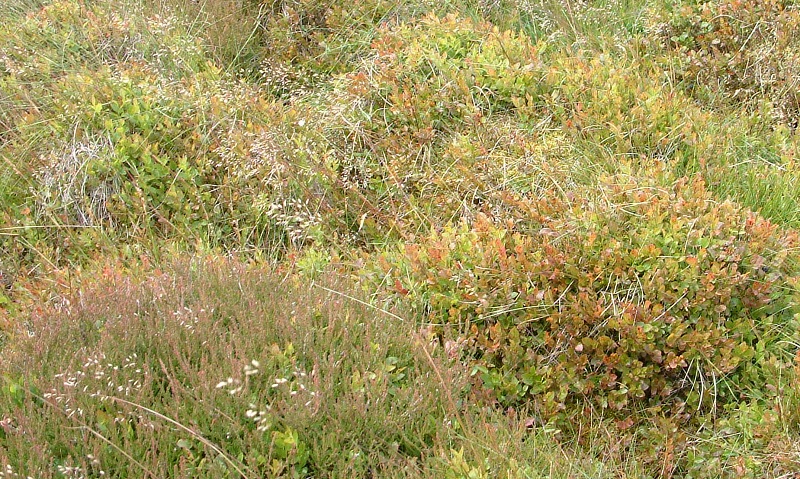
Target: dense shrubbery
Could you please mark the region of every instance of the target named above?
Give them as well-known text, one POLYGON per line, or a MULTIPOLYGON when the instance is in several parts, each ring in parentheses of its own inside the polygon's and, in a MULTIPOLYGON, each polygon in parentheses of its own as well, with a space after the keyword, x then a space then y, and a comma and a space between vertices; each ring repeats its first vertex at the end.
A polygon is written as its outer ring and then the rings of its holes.
POLYGON ((531 222, 511 228, 481 216, 473 225, 446 228, 417 244, 409 244, 384 259, 385 283, 426 310, 426 322, 448 326, 446 337, 460 341, 483 381, 502 404, 511 405, 532 400, 547 418, 587 398, 601 409, 661 408, 668 415, 687 418, 693 413, 720 412, 773 382, 773 369, 790 362, 797 339, 797 234, 780 231, 776 226, 728 202, 714 203, 701 182, 681 180, 667 190, 652 182, 613 177, 603 188, 602 196, 570 199, 553 198, 531 205, 531 222))

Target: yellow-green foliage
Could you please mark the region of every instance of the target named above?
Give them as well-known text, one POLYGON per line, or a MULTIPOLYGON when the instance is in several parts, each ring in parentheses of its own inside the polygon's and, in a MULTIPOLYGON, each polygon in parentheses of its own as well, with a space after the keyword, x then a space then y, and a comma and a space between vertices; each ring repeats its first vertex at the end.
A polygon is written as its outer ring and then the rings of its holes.
MULTIPOLYGON (((493 124, 492 119, 512 111, 529 97, 536 97, 541 75, 535 48, 526 37, 500 31, 488 24, 479 24, 453 15, 440 19, 430 15, 419 22, 384 29, 372 45, 372 57, 358 70, 346 77, 346 99, 358 107, 346 113, 348 137, 356 139, 362 160, 356 163, 348 159, 340 162, 341 171, 374 202, 398 203, 399 215, 404 216, 410 202, 416 217, 411 217, 411 232, 415 223, 427 225, 457 216, 461 207, 460 194, 480 197, 502 179, 493 156, 511 149, 522 149, 510 138, 504 138, 505 134, 513 134, 514 125, 493 124)), ((511 161, 504 179, 516 168, 517 161, 511 161)))
POLYGON ((144 18, 141 11, 132 12, 104 4, 89 6, 73 2, 57 2, 29 14, 17 28, 2 31, 8 53, 0 86, 10 97, 11 108, 2 110, 10 126, 3 155, 28 154, 34 159, 12 170, 18 183, 28 186, 8 200, 17 205, 15 217, 6 218, 7 224, 33 222, 57 229, 20 230, 30 244, 56 243, 69 251, 69 244, 59 244, 65 236, 85 245, 97 240, 96 227, 115 238, 152 237, 169 238, 192 244, 274 248, 288 240, 304 242, 319 205, 310 205, 310 213, 284 214, 289 193, 282 183, 292 172, 274 177, 281 168, 281 151, 301 147, 292 140, 292 113, 275 103, 258 88, 237 81, 214 64, 180 18, 167 12, 144 18), (265 137, 279 138, 272 144, 257 141, 265 137))

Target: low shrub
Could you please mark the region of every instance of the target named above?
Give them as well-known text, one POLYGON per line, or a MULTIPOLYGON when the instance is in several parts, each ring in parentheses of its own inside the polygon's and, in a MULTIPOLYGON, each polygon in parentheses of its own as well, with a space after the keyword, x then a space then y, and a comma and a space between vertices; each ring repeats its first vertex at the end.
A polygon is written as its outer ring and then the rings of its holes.
POLYGON ((207 246, 241 250, 258 246, 272 253, 321 237, 317 227, 320 209, 324 209, 324 178, 314 173, 303 175, 313 161, 301 161, 296 153, 305 151, 313 136, 299 131, 297 113, 270 100, 259 87, 249 85, 220 70, 204 52, 202 44, 174 14, 152 14, 147 37, 140 30, 143 13, 133 21, 124 20, 116 6, 103 3, 91 6, 89 17, 77 15, 76 3, 58 2, 28 16, 19 31, 0 31, 8 45, 46 44, 56 49, 59 39, 73 29, 81 30, 73 57, 64 56, 64 72, 54 72, 33 61, 42 56, 18 54, 25 68, 11 69, 0 80, 0 88, 11 93, 7 120, 12 126, 2 150, 14 157, 29 155, 33 161, 8 163, 9 183, 14 189, 12 215, 3 218, 9 229, 24 235, 25 247, 57 263, 80 249, 103 243, 104 237, 116 241, 165 239, 199 247, 207 246), (109 54, 105 46, 117 37, 127 38, 125 54, 109 54), (101 19, 109 18, 120 33, 95 32, 101 19), (316 184, 316 198, 306 194, 311 183, 316 184), (25 99, 30 96, 43 100, 33 105, 25 99))
MULTIPOLYGON (((208 86, 166 84, 145 69, 129 67, 112 74, 108 71, 98 72, 91 76, 71 75, 60 82, 64 95, 55 99, 53 107, 43 115, 46 119, 45 126, 56 140, 49 148, 39 147, 39 166, 33 176, 31 206, 41 223, 81 227, 101 227, 112 236, 129 237, 146 235, 168 237, 207 244, 222 244, 234 237, 233 224, 236 217, 225 193, 233 186, 247 186, 234 181, 240 179, 221 165, 214 151, 224 134, 223 125, 236 121, 230 115, 233 98, 226 99, 221 91, 205 99, 200 96, 210 92, 208 86)), ((42 128, 41 116, 30 129, 42 128)))
POLYGON ((453 404, 442 403, 442 394, 457 396, 466 383, 464 374, 446 369, 447 359, 428 350, 417 334, 415 324, 377 313, 349 295, 335 279, 324 279, 325 288, 343 291, 337 294, 286 279, 273 272, 232 262, 191 260, 153 271, 124 270, 113 263, 80 279, 81 299, 66 296, 57 306, 37 308, 29 325, 36 341, 22 340, 4 351, 0 380, 0 470, 4 477, 64 477, 69 475, 128 477, 361 477, 374 473, 384 477, 427 477, 439 467, 432 443, 445 443, 456 417, 453 404))
POLYGON ((632 412, 642 408, 655 408, 683 422, 695 414, 717 413, 771 384, 770 368, 790 363, 796 350, 798 302, 797 236, 730 202, 714 202, 701 181, 680 180, 668 189, 651 182, 619 177, 606 181, 598 196, 548 199, 530 203, 530 220, 510 228, 487 217, 437 231, 417 244, 407 244, 398 251, 386 253, 378 279, 395 295, 414 301, 427 322, 443 326, 444 337, 458 342, 475 373, 501 404, 514 405, 531 401, 547 419, 586 400, 602 410, 632 412))

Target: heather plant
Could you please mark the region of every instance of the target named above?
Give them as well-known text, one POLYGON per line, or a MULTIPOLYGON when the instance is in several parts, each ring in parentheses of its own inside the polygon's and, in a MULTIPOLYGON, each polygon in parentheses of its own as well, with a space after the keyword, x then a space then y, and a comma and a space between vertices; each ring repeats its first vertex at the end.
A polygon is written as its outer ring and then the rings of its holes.
MULTIPOLYGON (((726 477, 738 470, 779 475, 793 470, 791 433, 779 424, 796 427, 797 393, 790 368, 773 377, 775 409, 753 405, 732 408, 717 428, 705 427, 692 434, 663 419, 639 427, 595 409, 581 420, 585 433, 573 435, 542 415, 541 408, 487 408, 484 392, 458 364, 472 348, 463 341, 437 342, 435 328, 421 328, 400 310, 376 310, 342 281, 327 275, 312 285, 286 278, 286 274, 228 261, 194 259, 152 268, 146 262, 129 268, 113 262, 71 279, 76 283, 53 293, 60 297, 34 310, 27 334, 3 352, 0 429, 0 466, 5 477, 84 475, 174 477, 218 475, 225 477, 297 476, 336 477, 374 473, 384 477, 618 477, 623 474, 672 477, 687 471, 694 477, 726 477)), ((496 335, 495 355, 508 344, 496 335)))
MULTIPOLYGON (((157 270, 139 271, 110 264, 81 280, 82 297, 67 297, 59 306, 40 310, 31 324, 33 338, 4 353, 0 425, 0 463, 4 477, 92 475, 123 477, 265 477, 343 477, 373 473, 385 477, 460 477, 464 470, 495 474, 547 474, 553 463, 546 456, 524 466, 493 450, 519 447, 526 430, 522 420, 512 422, 463 402, 469 388, 465 372, 447 367, 451 360, 411 323, 392 313, 373 310, 329 277, 321 287, 284 283, 277 274, 236 263, 194 260, 157 270), (475 448, 477 426, 493 432, 497 440, 475 448)), ((549 447, 544 433, 528 438, 539 445, 526 450, 532 459, 549 447)))
MULTIPOLYGON (((316 300, 302 301, 286 294, 278 278, 264 282, 269 273, 195 263, 179 267, 183 272, 154 274, 137 287, 131 279, 108 267, 95 286, 83 285, 93 298, 58 309, 45 313, 31 325, 38 339, 7 359, 16 365, 4 370, 2 460, 18 473, 57 478, 64 468, 75 468, 85 474, 164 477, 174 475, 244 477, 313 475, 362 474, 367 467, 406 468, 425 458, 426 442, 438 437, 442 419, 454 412, 435 395, 421 396, 415 391, 428 381, 432 390, 453 387, 453 382, 442 383, 432 368, 458 382, 439 362, 414 351, 415 333, 389 330, 374 321, 368 309, 343 297, 331 296, 330 310, 316 300), (43 368, 32 369, 25 356, 42 363, 43 368), (73 352, 66 361, 57 360, 65 348, 73 352), (54 323, 50 314, 65 315, 54 323), (51 346, 62 344, 60 354, 51 346)), ((327 292, 310 290, 308 299, 327 292)), ((414 328, 412 324, 393 323, 400 328, 414 328)))

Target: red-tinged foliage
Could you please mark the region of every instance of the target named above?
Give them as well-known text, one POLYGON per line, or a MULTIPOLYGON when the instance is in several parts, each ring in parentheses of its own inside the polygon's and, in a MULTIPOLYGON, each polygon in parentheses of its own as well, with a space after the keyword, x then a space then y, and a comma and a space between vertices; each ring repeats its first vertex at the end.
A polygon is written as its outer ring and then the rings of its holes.
POLYGON ((661 407, 679 419, 688 419, 691 412, 716 412, 727 404, 746 399, 749 389, 764 390, 766 365, 790 360, 797 335, 797 233, 782 231, 768 221, 729 202, 714 202, 700 181, 680 180, 667 190, 645 183, 613 177, 604 187, 605 197, 562 203, 560 211, 542 219, 542 223, 510 232, 487 217, 433 234, 417 245, 407 245, 395 254, 388 254, 384 273, 397 280, 427 314, 426 319, 468 340, 471 348, 468 356, 483 382, 503 405, 531 401, 547 414, 555 414, 584 397, 603 409, 630 411, 638 406, 661 407))

